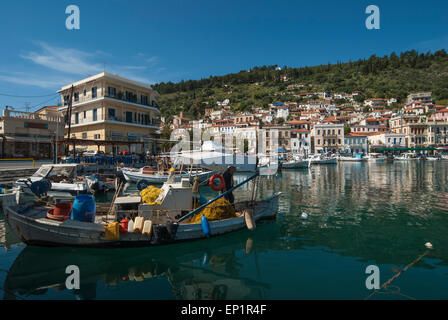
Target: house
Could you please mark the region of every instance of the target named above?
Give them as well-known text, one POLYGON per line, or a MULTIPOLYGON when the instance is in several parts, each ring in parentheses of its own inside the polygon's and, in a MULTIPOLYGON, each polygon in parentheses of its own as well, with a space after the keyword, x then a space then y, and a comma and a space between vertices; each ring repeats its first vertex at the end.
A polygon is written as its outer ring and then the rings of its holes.
POLYGON ((291 132, 291 146, 290 148, 291 152, 300 154, 306 157, 311 154, 311 146, 312 148, 311 139, 311 130, 307 129, 293 129, 291 132))
POLYGON ((368 152, 368 136, 363 134, 351 133, 344 135, 344 141, 343 152, 346 153, 354 155, 355 154, 367 154, 368 152))
MULTIPOLYGON (((58 106, 48 106, 40 109, 33 113, 11 110, 7 106, 3 111, 0 121, 1 152, 2 158, 33 157, 31 158, 53 158, 55 154, 55 145, 54 141, 63 139, 64 135, 64 121, 62 115, 58 110, 58 106)), ((63 150, 61 143, 58 147, 58 156, 63 150)))
POLYGON ((408 104, 412 104, 414 102, 420 101, 425 104, 426 103, 432 103, 432 92, 419 92, 421 93, 417 93, 409 94, 407 98, 407 102, 408 104))

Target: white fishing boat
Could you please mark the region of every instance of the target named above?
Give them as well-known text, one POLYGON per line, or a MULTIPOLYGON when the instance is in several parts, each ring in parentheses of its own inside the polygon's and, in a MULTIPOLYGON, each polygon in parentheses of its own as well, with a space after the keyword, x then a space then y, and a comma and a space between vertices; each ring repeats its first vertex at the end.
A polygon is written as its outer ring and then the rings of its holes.
MULTIPOLYGON (((134 182, 136 183, 143 180, 151 184, 161 184, 166 183, 170 174, 170 170, 158 170, 157 167, 144 167, 139 169, 129 168, 122 168, 121 170, 127 182, 134 182)), ((189 178, 192 183, 196 175, 201 183, 208 180, 212 176, 218 172, 201 169, 195 169, 193 170, 184 170, 180 171, 178 170, 174 172, 175 178, 179 180, 182 178, 189 178)))
POLYGON ((298 169, 309 168, 310 161, 302 159, 302 157, 298 155, 289 155, 289 157, 285 160, 281 161, 281 167, 284 169, 298 169))
POLYGON ((322 164, 337 164, 337 158, 335 157, 331 157, 320 154, 315 154, 317 155, 311 155, 309 158, 310 163, 313 164, 319 165, 322 164))
POLYGON ((44 164, 29 178, 18 179, 13 185, 20 188, 24 193, 31 194, 35 193, 31 189, 34 182, 44 181, 50 185, 50 190, 68 192, 75 194, 98 191, 102 191, 109 187, 110 189, 115 183, 106 183, 100 180, 97 175, 82 176, 82 169, 80 164, 44 164))
MULTIPOLYGON (((55 246, 110 247, 128 247, 149 246, 203 238, 220 235, 248 227, 253 229, 256 221, 275 217, 278 210, 278 200, 280 192, 260 201, 247 201, 235 203, 236 216, 231 218, 213 221, 206 221, 203 216, 201 223, 190 223, 189 219, 201 212, 205 207, 258 176, 256 174, 233 188, 196 209, 190 206, 186 212, 180 208, 183 201, 189 202, 183 205, 191 206, 192 197, 192 189, 189 185, 189 181, 185 179, 178 185, 172 184, 166 187, 157 200, 158 208, 152 208, 145 204, 139 204, 135 224, 145 218, 145 225, 150 220, 150 227, 147 234, 141 231, 120 233, 118 238, 111 239, 107 237, 106 231, 110 221, 106 217, 96 216, 94 222, 87 222, 69 219, 58 221, 47 218, 52 207, 37 202, 26 205, 10 205, 5 208, 6 219, 10 226, 26 244, 34 245, 55 246), (162 210, 166 204, 167 208, 177 205, 177 210, 162 210), (173 201, 173 196, 180 201, 173 201)), ((140 203, 138 197, 133 197, 137 199, 118 200, 115 205, 124 204, 128 206, 133 202, 140 203)))
POLYGON ((379 153, 371 153, 365 157, 364 158, 370 163, 382 163, 386 161, 387 157, 379 153))
POLYGON ((340 156, 338 157, 338 161, 349 162, 362 162, 367 161, 367 159, 362 157, 362 155, 358 154, 357 155, 351 156, 340 156))
POLYGON ((436 161, 440 160, 440 158, 435 156, 427 156, 426 155, 425 160, 430 161, 436 161))
POLYGON ((407 152, 397 156, 396 156, 394 160, 403 161, 411 161, 418 160, 417 154, 414 152, 407 152))

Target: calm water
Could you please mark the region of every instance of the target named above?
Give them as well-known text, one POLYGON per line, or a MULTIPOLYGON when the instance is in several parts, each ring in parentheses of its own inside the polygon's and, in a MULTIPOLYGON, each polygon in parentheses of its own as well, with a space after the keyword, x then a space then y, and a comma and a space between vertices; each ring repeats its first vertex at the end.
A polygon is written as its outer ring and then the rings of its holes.
MULTIPOLYGON (((10 249, 0 248, 0 298, 9 299, 364 299, 371 293, 365 286, 367 265, 376 264, 380 269, 380 282, 384 283, 395 274, 398 268, 403 268, 427 251, 424 244, 429 241, 435 246, 426 256, 392 282, 393 287, 373 295, 370 299, 448 299, 448 162, 418 162, 387 164, 346 163, 330 166, 315 166, 311 169, 283 172, 275 177, 261 180, 260 193, 265 197, 276 191, 283 191, 276 221, 260 223, 254 233, 246 230, 210 239, 152 248, 107 250, 87 249, 26 247, 5 229, 4 216, 0 213, 0 237, 10 249), (81 268, 81 290, 74 292, 65 289, 65 267, 74 264, 81 268), (300 218, 303 211, 309 215, 307 219, 300 218)), ((236 195, 237 199, 250 198, 251 189, 247 188, 236 195)), ((212 196, 208 189, 202 190, 212 196)))

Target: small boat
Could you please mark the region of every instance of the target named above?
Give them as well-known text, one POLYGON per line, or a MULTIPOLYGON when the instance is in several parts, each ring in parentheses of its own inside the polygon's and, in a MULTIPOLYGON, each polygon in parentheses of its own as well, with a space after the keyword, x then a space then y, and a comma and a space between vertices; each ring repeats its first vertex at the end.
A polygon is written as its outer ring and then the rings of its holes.
POLYGON ((347 162, 362 162, 367 161, 367 159, 362 157, 362 155, 361 154, 357 154, 353 156, 341 156, 337 159, 340 161, 347 162))
MULTIPOLYGON (((69 219, 58 221, 48 218, 48 213, 53 207, 39 201, 25 205, 9 205, 5 207, 6 220, 24 243, 31 245, 56 246, 107 247, 133 247, 150 246, 204 238, 224 234, 247 227, 247 216, 249 209, 253 222, 264 219, 271 219, 276 216, 278 209, 278 200, 281 193, 276 193, 269 197, 260 201, 245 201, 233 204, 236 212, 236 217, 219 220, 204 222, 204 218, 200 223, 190 223, 190 218, 201 212, 204 208, 255 178, 260 174, 256 174, 215 198, 195 209, 191 205, 193 192, 188 179, 184 179, 179 183, 168 183, 162 187, 162 192, 158 197, 155 206, 141 203, 138 197, 123 199, 118 198, 113 205, 121 205, 128 208, 134 203, 137 207, 135 222, 150 221, 152 226, 146 235, 142 232, 132 232, 120 233, 119 238, 107 239, 106 230, 111 221, 119 221, 119 213, 115 213, 115 217, 109 220, 107 216, 94 216, 94 222, 88 222, 69 219)), ((128 216, 130 211, 122 213, 128 216)))
MULTIPOLYGON (((170 174, 170 170, 158 170, 157 167, 144 167, 139 169, 129 168, 122 168, 121 170, 125 178, 129 182, 134 182, 136 183, 142 180, 144 180, 151 184, 161 184, 166 183, 170 174)), ((182 178, 189 178, 192 182, 196 175, 199 179, 200 184, 201 183, 207 180, 212 176, 218 172, 216 171, 211 171, 200 169, 194 169, 190 171, 182 170, 178 170, 174 172, 175 176, 178 180, 182 178)))
POLYGON ((287 159, 280 159, 281 167, 283 169, 298 169, 309 168, 309 164, 310 164, 308 160, 304 160, 300 155, 294 154, 290 154, 285 158, 287 159))
POLYGON ((315 154, 317 155, 311 155, 309 159, 311 164, 315 164, 319 165, 324 164, 337 164, 337 158, 323 155, 319 154, 315 154))
POLYGON ((281 163, 281 167, 284 169, 298 169, 309 168, 309 161, 303 160, 289 160, 291 161, 286 161, 281 163))
POLYGON ((115 188, 116 183, 114 175, 94 174, 82 176, 83 166, 79 164, 44 164, 29 178, 18 179, 13 185, 27 194, 33 194, 31 187, 34 182, 43 181, 49 183, 51 191, 69 192, 73 194, 88 193, 92 193, 104 191, 115 188))
POLYGON ((436 161, 440 160, 440 158, 436 156, 427 156, 426 155, 425 160, 432 161, 436 161))
POLYGON ((382 163, 386 161, 387 157, 379 153, 370 153, 368 156, 364 157, 369 163, 382 163))
POLYGON ((414 152, 407 152, 395 157, 395 160, 402 161, 409 161, 418 160, 417 154, 414 152))

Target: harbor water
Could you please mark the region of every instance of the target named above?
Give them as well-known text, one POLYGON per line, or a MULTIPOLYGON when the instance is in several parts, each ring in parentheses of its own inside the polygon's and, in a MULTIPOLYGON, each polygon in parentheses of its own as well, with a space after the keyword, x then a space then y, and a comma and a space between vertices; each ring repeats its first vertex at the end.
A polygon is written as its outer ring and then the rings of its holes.
MULTIPOLYGON (((0 298, 9 299, 303 299, 448 299, 448 161, 403 161, 392 163, 342 163, 281 172, 274 176, 261 178, 257 192, 259 198, 282 192, 277 219, 258 223, 255 231, 243 230, 213 238, 164 246, 132 249, 95 249, 27 247, 8 229, 4 215, 0 212, 0 238, 3 245, 0 249, 0 298), (371 265, 378 266, 381 285, 400 272, 387 288, 374 293, 366 287, 366 268, 371 265), (65 272, 68 265, 77 265, 80 271, 80 290, 67 290, 65 283, 68 276, 65 272), (432 251, 424 246, 427 241, 433 245, 432 251)), ((252 183, 234 194, 237 200, 249 199, 252 194, 252 183)), ((209 198, 215 193, 207 187, 202 187, 201 192, 209 198)), ((113 195, 109 194, 96 199, 100 201, 111 201, 113 195)), ((244 180, 243 174, 235 176, 235 182, 244 180)))

